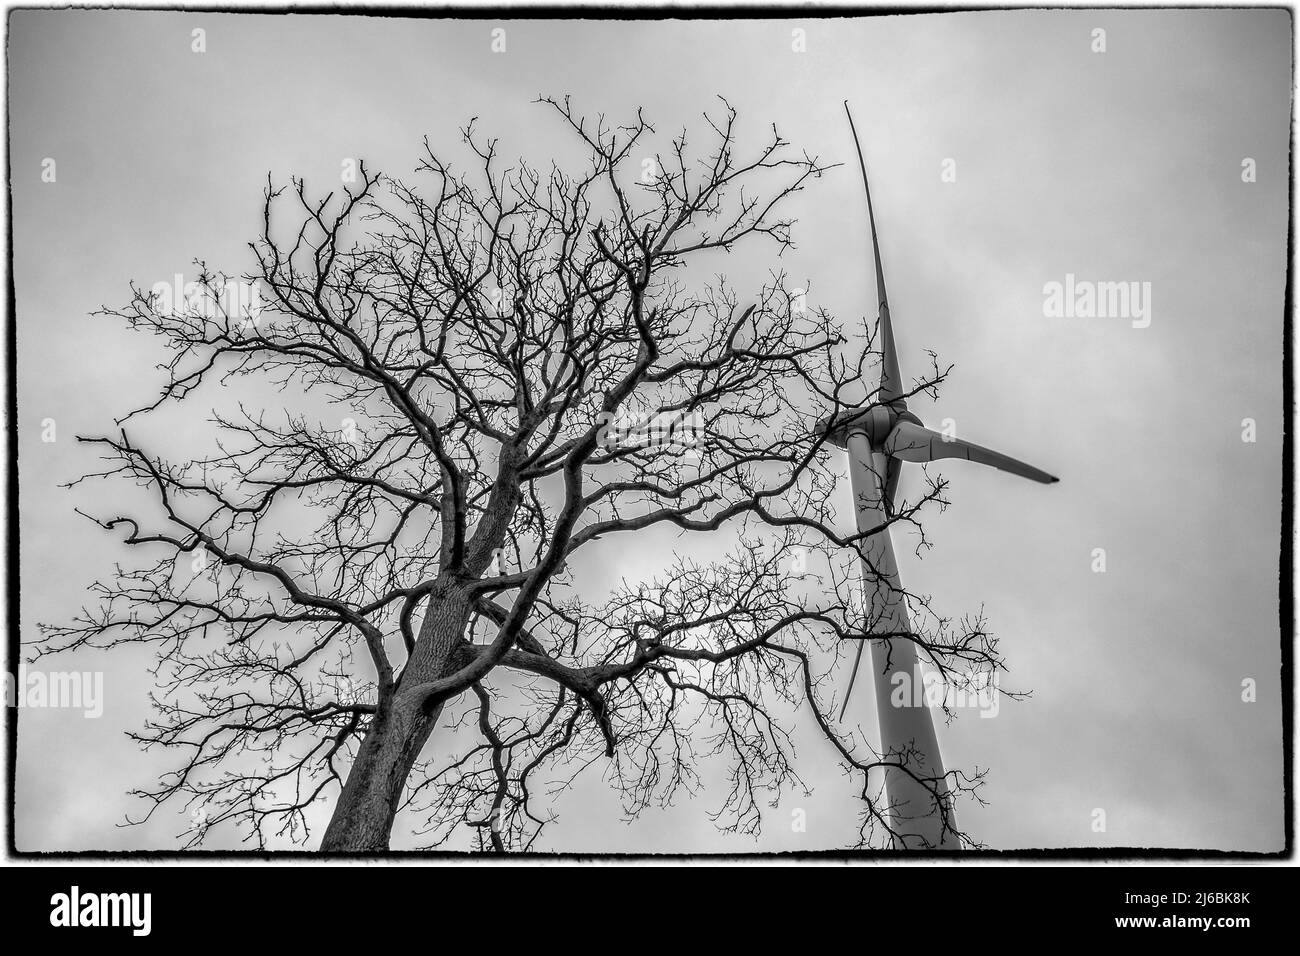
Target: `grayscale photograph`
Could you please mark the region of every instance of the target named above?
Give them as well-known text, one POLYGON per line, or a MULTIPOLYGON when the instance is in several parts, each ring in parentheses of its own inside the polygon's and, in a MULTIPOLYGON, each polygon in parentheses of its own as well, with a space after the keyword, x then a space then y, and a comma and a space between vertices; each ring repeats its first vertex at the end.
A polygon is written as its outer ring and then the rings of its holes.
MULTIPOLYGON (((1269 858, 1291 854, 1290 292, 1293 11, 1285 8, 887 10, 563 10, 534 18, 526 7, 501 11, 10 9, 7 14, 9 233, 6 692, 9 857, 177 859, 283 857, 800 862, 1269 858)), ((87 877, 35 915, 54 927, 106 925, 87 877)), ((1169 890, 1241 890, 1199 875, 1169 890)))

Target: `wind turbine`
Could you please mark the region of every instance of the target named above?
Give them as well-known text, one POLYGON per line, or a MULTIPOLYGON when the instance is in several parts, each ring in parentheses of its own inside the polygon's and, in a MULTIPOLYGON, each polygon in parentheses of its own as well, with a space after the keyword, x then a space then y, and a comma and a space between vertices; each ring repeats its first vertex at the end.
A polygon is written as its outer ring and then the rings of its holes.
MULTIPOLYGON (((929 429, 908 409, 894 340, 868 178, 857 133, 846 101, 845 106, 859 159, 867 202, 878 296, 882 358, 880 387, 873 405, 843 412, 821 423, 829 441, 847 450, 859 533, 882 527, 892 513, 902 462, 928 462, 946 458, 967 459, 1042 483, 1056 483, 1058 478, 1001 453, 929 429)), ((906 638, 870 641, 882 756, 907 766, 887 768, 885 775, 886 806, 898 849, 959 849, 949 791, 929 706, 891 706, 891 696, 902 674, 909 692, 922 680, 915 644, 906 638), (949 826, 931 791, 921 781, 927 781, 946 806, 949 826)), ((862 566, 865 589, 876 580, 869 618, 876 633, 911 634, 910 622, 888 527, 865 539, 862 566)), ((841 714, 843 718, 862 657, 863 640, 858 646, 841 714)))

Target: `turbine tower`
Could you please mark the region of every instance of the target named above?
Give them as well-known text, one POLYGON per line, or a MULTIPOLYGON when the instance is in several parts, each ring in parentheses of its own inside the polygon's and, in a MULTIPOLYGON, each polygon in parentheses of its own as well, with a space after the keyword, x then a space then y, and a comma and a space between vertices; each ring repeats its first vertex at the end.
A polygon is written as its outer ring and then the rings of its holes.
MULTIPOLYGON (((946 458, 964 458, 1042 483, 1055 483, 1058 478, 1008 456, 928 429, 907 407, 906 394, 895 347, 873 207, 860 144, 847 102, 845 106, 859 159, 867 202, 879 305, 879 328, 882 356, 879 390, 869 407, 843 412, 821 423, 829 441, 847 451, 859 533, 883 526, 892 513, 902 462, 928 462, 946 458)), ((902 679, 909 705, 922 676, 915 644, 907 639, 870 640, 882 758, 904 765, 886 769, 884 794, 897 849, 959 849, 949 792, 930 708, 925 705, 892 707, 891 696, 902 679), (934 796, 933 788, 946 806, 948 823, 934 796)), ((912 633, 889 531, 887 527, 862 542, 864 589, 873 590, 868 618, 875 633, 912 633)), ((859 642, 841 714, 842 720, 862 658, 863 641, 859 642)))

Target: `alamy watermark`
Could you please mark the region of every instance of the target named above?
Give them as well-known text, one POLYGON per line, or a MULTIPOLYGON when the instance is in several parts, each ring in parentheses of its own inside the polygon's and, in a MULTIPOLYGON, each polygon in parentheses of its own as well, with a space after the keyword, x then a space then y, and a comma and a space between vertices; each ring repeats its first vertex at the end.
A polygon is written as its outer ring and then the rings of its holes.
POLYGON ((704 445, 705 429, 702 413, 698 410, 690 411, 668 411, 638 416, 629 415, 624 411, 617 415, 610 412, 602 412, 598 419, 597 441, 605 450, 673 447, 687 449, 698 449, 704 445))
POLYGON ((1151 281, 1102 281, 1078 280, 1073 273, 1067 273, 1064 282, 1050 281, 1043 286, 1043 315, 1050 318, 1118 318, 1131 320, 1132 328, 1146 328, 1151 324, 1152 286, 1151 281))
POLYGON ((981 718, 997 717, 1000 707, 999 672, 983 672, 972 675, 968 683, 961 685, 949 685, 938 672, 925 670, 919 680, 913 674, 906 671, 898 671, 889 676, 893 689, 890 695, 891 706, 898 708, 918 707, 960 709, 971 708, 978 709, 981 718))
POLYGON ((171 282, 159 282, 150 287, 150 297, 159 313, 169 315, 192 313, 211 320, 224 316, 247 330, 256 326, 264 305, 258 284, 229 279, 224 280, 218 285, 213 282, 193 281, 185 282, 182 274, 176 273, 171 282))
POLYGON ((54 672, 28 671, 25 664, 20 664, 16 675, 4 672, 4 698, 6 706, 22 708, 58 708, 81 709, 85 718, 99 718, 103 712, 103 672, 54 672))
POLYGON ((74 884, 67 893, 55 893, 50 900, 51 910, 49 920, 51 926, 59 928, 98 927, 119 927, 131 929, 133 936, 150 936, 152 895, 147 892, 116 893, 106 892, 84 892, 74 884))

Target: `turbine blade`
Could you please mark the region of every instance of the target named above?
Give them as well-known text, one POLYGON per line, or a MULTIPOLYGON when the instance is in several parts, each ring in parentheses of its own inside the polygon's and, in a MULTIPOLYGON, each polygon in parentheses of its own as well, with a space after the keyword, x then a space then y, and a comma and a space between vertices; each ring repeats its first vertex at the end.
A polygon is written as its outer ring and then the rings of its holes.
POLYGON ((867 642, 864 639, 858 642, 853 665, 846 690, 844 699, 838 721, 842 722, 845 716, 861 661, 864 648, 867 642))
POLYGON ((958 439, 948 439, 939 433, 909 421, 903 420, 898 422, 884 443, 884 449, 891 457, 912 462, 926 462, 950 458, 964 459, 986 465, 1042 483, 1056 483, 1059 478, 1011 457, 976 444, 958 439))
POLYGON ((902 460, 890 456, 888 460, 884 496, 884 503, 887 514, 893 516, 897 488, 902 468, 902 460))
MULTIPOLYGON (((858 530, 862 533, 887 523, 889 506, 902 464, 889 458, 886 465, 886 475, 882 481, 872 462, 872 453, 865 437, 859 434, 852 437, 848 448, 855 499, 855 513, 858 530), (854 456, 860 458, 867 467, 855 469, 852 461, 854 456)), ((863 651, 868 642, 865 638, 858 643, 839 718, 844 719, 863 656, 863 651)), ((879 560, 886 573, 893 565, 892 548, 888 542, 890 531, 886 528, 878 533, 881 537, 872 549, 891 556, 879 560)), ((863 578, 865 587, 867 578, 865 564, 863 578)))
POLYGON ((906 408, 906 404, 902 397, 904 388, 893 335, 877 232, 867 173, 860 143, 847 100, 845 107, 858 156, 866 195, 873 250, 877 290, 879 299, 879 317, 881 337, 882 365, 879 402, 884 403, 896 402, 906 408))

